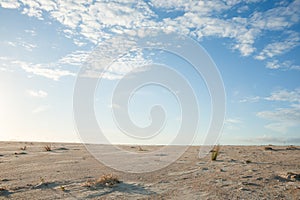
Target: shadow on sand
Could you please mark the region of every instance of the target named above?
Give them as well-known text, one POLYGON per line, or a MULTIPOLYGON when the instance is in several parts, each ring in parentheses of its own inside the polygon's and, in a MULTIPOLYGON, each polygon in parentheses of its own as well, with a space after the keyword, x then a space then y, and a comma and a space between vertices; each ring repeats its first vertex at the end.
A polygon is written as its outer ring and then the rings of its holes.
POLYGON ((129 194, 146 195, 150 195, 157 194, 154 192, 146 189, 142 186, 140 186, 133 184, 123 183, 119 183, 119 184, 113 187, 101 187, 102 191, 100 191, 95 194, 91 194, 86 197, 87 198, 94 198, 104 196, 110 194, 114 192, 117 192, 129 194))

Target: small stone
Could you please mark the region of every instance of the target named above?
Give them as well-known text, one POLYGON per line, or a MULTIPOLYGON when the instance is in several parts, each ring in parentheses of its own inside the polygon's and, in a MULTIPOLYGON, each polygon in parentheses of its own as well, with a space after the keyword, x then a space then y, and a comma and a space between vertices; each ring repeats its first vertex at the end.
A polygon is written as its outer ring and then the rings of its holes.
POLYGON ((242 182, 242 185, 253 186, 261 186, 255 183, 247 182, 242 182))
POLYGON ((250 178, 254 177, 249 175, 247 176, 242 176, 242 178, 250 178))
POLYGON ((249 189, 242 187, 240 187, 239 190, 244 191, 251 191, 249 189))

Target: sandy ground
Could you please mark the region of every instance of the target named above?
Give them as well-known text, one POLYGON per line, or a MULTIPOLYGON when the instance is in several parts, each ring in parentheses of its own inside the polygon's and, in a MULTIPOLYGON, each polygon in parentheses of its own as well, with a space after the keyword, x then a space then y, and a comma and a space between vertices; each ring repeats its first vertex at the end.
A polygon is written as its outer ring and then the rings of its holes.
MULTIPOLYGON (((98 161, 81 144, 51 144, 52 151, 44 151, 45 143, 15 142, 0 142, 0 199, 300 199, 300 147, 289 148, 285 146, 271 146, 272 150, 265 150, 264 146, 222 146, 217 161, 211 161, 211 156, 209 155, 202 159, 197 158, 199 147, 190 147, 186 153, 166 168, 153 172, 136 174, 117 171, 105 166, 98 161), (103 175, 112 174, 122 181, 112 186, 103 184, 88 185, 103 175), (26 146, 25 150, 19 149, 26 146)), ((153 150, 151 146, 142 146, 143 151, 137 147, 122 147, 142 153, 153 150)))

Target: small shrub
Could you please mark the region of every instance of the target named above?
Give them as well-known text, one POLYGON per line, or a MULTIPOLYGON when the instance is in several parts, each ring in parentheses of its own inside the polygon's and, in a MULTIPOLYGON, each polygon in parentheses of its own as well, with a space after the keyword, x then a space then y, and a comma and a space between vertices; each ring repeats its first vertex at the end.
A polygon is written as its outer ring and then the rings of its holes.
POLYGON ((220 145, 216 145, 218 146, 215 146, 211 152, 212 152, 211 156, 211 160, 214 161, 216 160, 219 154, 220 150, 220 145))
POLYGON ((46 151, 52 151, 52 149, 51 145, 45 145, 44 148, 46 151))
POLYGON ((251 162, 253 161, 249 160, 244 161, 247 163, 245 164, 248 164, 253 163, 251 162))

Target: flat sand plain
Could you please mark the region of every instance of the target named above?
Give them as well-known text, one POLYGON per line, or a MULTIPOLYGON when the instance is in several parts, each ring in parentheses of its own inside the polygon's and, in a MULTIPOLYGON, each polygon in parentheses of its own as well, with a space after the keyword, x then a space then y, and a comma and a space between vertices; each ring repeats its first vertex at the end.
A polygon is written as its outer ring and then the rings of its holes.
MULTIPOLYGON (((199 147, 191 147, 177 160, 167 167, 150 173, 128 173, 117 171, 106 166, 93 157, 82 144, 71 144, 55 143, 51 144, 51 151, 47 151, 43 148, 51 143, 11 142, 0 142, 0 199, 296 199, 300 199, 300 147, 278 146, 272 146, 268 149, 263 146, 221 146, 220 153, 216 161, 211 161, 211 154, 201 159, 198 158, 199 147), (121 182, 113 185, 96 184, 88 185, 102 176, 112 174, 121 182), (26 146, 25 150, 20 149, 26 146)), ((158 147, 148 146, 121 146, 125 149, 142 153, 153 150, 158 147)))

